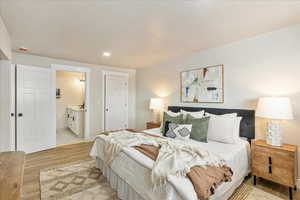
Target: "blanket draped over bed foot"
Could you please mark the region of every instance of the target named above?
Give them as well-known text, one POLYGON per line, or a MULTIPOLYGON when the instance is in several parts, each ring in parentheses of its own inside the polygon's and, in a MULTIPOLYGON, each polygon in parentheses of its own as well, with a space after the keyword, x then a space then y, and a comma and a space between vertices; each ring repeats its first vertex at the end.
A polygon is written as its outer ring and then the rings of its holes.
POLYGON ((179 176, 188 177, 192 183, 199 200, 206 200, 212 195, 213 195, 216 189, 221 183, 230 181, 233 174, 232 170, 227 166, 225 161, 216 155, 202 149, 197 146, 186 141, 172 139, 160 137, 155 137, 150 135, 139 133, 134 133, 126 131, 121 131, 119 132, 113 132, 107 135, 99 135, 97 138, 103 139, 105 146, 104 162, 107 166, 111 166, 112 162, 124 148, 134 148, 148 157, 155 161, 154 165, 151 172, 152 181, 154 190, 159 190, 167 183, 168 177, 172 175, 179 176))

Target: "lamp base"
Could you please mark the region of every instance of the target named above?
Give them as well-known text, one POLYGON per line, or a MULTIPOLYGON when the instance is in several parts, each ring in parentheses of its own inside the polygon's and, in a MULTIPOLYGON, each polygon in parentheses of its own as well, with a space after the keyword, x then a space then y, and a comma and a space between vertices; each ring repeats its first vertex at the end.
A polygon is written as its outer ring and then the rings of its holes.
POLYGON ((280 122, 275 120, 272 120, 268 122, 268 127, 266 140, 267 144, 274 146, 282 146, 282 135, 281 131, 280 122))

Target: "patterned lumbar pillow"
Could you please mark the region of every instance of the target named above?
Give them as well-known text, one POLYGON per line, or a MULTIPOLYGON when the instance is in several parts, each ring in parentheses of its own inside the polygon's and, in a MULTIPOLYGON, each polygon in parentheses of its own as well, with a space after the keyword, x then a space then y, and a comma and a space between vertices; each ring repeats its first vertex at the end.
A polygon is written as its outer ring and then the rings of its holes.
POLYGON ((183 139, 185 140, 190 138, 190 136, 192 128, 192 124, 181 124, 169 123, 169 128, 167 132, 166 131, 166 136, 171 138, 178 139, 183 139))

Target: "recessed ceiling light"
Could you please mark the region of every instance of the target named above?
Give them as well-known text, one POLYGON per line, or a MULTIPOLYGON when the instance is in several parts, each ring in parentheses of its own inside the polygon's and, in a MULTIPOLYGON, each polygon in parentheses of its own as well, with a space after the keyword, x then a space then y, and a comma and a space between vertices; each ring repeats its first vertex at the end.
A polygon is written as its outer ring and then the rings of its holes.
POLYGON ((112 56, 111 55, 111 53, 109 52, 103 52, 103 56, 108 57, 112 56))

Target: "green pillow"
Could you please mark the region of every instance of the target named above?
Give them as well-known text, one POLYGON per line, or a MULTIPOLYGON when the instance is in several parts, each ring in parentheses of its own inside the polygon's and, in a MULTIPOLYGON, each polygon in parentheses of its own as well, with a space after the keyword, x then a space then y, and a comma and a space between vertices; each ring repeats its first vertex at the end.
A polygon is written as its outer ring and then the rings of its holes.
POLYGON ((198 141, 207 143, 207 137, 209 121, 210 117, 199 118, 195 118, 188 114, 186 119, 185 124, 192 124, 192 129, 191 133, 190 138, 198 141))
POLYGON ((165 133, 166 127, 166 123, 167 121, 171 123, 180 124, 184 123, 183 122, 183 114, 181 114, 175 117, 173 117, 169 115, 165 112, 164 111, 162 126, 161 131, 164 135, 165 133))

